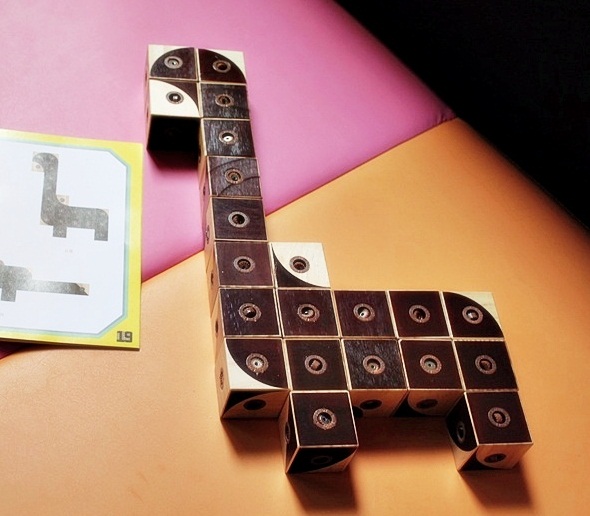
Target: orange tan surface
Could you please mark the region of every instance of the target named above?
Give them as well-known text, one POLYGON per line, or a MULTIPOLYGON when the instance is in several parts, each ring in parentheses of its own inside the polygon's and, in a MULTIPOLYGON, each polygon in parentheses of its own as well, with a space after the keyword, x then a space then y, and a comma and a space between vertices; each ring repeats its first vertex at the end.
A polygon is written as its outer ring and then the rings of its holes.
POLYGON ((424 133, 269 216, 267 223, 270 240, 323 242, 333 289, 419 289, 493 292, 520 389, 521 398, 535 444, 513 470, 457 473, 446 432, 440 419, 370 419, 358 421, 360 448, 345 474, 285 476, 276 421, 219 421, 216 410, 212 344, 203 255, 196 255, 144 283, 142 297, 143 338, 141 351, 52 348, 36 348, 11 355, 0 362, 0 434, 2 438, 0 493, 2 514, 142 514, 297 514, 305 512, 343 514, 584 514, 590 503, 588 447, 590 432, 589 362, 590 237, 458 119, 424 133))

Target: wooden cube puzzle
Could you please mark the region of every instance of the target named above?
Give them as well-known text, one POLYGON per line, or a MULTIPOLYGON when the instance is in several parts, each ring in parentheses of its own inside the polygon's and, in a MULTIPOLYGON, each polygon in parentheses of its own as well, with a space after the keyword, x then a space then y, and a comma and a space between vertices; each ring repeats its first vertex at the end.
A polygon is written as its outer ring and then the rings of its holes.
POLYGON ((332 289, 321 243, 268 241, 257 163, 250 124, 243 56, 241 52, 149 45, 146 82, 148 149, 197 153, 205 239, 204 247, 214 343, 219 417, 224 418, 274 418, 278 419, 286 473, 343 471, 359 447, 355 418, 437 416, 445 419, 457 468, 512 468, 532 445, 506 345, 491 294, 430 291, 357 291, 332 289))

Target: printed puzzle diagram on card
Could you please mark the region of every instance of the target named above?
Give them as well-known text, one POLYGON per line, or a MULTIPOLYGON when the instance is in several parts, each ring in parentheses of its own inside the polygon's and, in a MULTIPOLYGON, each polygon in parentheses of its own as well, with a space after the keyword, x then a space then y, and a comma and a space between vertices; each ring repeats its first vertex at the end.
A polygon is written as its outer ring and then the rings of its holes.
POLYGON ((0 340, 139 348, 140 261, 142 162, 141 144, 67 138, 0 130, 0 216, 3 222, 0 228, 0 340))

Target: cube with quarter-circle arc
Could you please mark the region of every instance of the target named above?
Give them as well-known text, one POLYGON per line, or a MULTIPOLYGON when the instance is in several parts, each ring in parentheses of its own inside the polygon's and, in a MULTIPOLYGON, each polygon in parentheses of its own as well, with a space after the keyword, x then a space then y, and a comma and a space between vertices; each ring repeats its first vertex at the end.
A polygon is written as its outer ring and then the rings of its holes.
POLYGON ((322 243, 308 242, 269 242, 275 284, 279 288, 330 288, 330 282, 322 243))
POLYGON ((217 393, 220 417, 225 419, 238 418, 278 418, 289 391, 281 338, 245 338, 243 339, 223 339, 223 343, 217 348, 216 366, 217 393))

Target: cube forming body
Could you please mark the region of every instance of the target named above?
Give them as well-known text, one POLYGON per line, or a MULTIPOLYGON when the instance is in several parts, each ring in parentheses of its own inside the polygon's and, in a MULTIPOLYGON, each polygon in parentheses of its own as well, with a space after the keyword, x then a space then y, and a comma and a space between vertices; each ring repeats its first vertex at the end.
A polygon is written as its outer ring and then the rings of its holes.
POLYGON ((331 292, 325 289, 278 289, 277 292, 279 309, 283 335, 287 337, 336 337, 339 335, 331 292))
POLYGON ((408 386, 398 340, 386 339, 345 340, 343 342, 348 374, 349 388, 354 414, 358 417, 390 417, 405 399, 408 393, 408 386))
POLYGON ((267 242, 247 241, 214 241, 212 245, 212 256, 208 263, 206 270, 209 290, 209 296, 210 306, 212 311, 220 288, 231 288, 248 287, 255 288, 260 287, 273 288, 273 279, 271 270, 267 242))
POLYGON ((222 345, 218 346, 216 360, 217 393, 220 416, 225 419, 234 418, 278 418, 289 392, 281 339, 248 338, 250 339, 224 339, 222 345))
POLYGON ((407 408, 417 414, 433 416, 445 416, 463 393, 463 389, 451 340, 415 340, 403 339, 401 343, 402 355, 408 380, 409 392, 406 402, 407 408))
POLYGON ((243 288, 220 288, 213 310, 212 317, 213 330, 216 342, 219 343, 220 339, 233 337, 237 338, 246 337, 281 337, 277 316, 275 298, 273 288, 259 288, 255 289, 243 288))
POLYGON ((347 390, 347 385, 343 357, 339 339, 288 339, 285 341, 290 375, 290 385, 293 390, 302 391, 337 390, 347 390))

